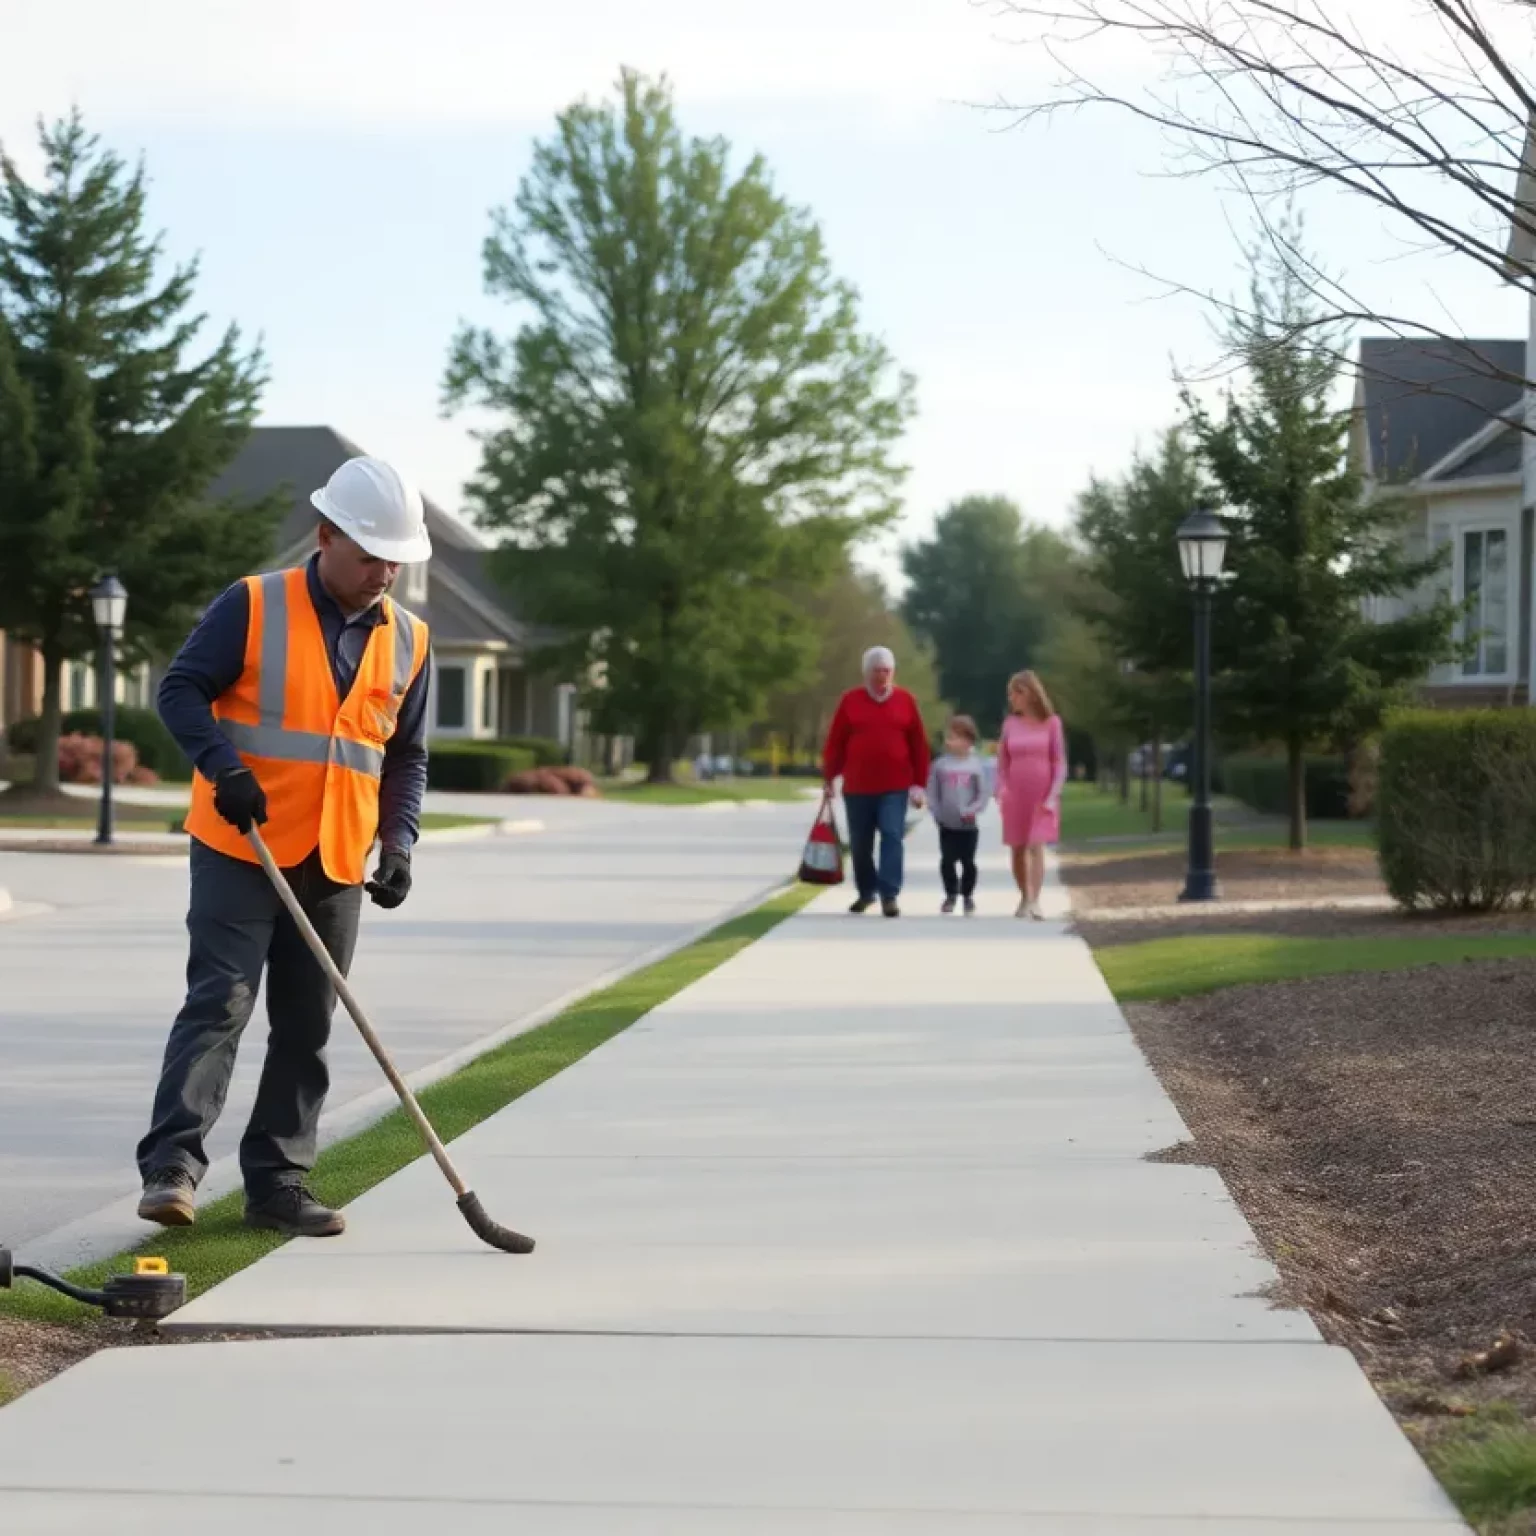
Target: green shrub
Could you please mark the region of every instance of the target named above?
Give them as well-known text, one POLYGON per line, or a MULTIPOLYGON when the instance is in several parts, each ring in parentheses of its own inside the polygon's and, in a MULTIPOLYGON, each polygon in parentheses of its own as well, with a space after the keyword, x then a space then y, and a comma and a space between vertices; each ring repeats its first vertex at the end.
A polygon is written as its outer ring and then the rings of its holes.
POLYGON ((1390 717, 1381 738, 1376 790, 1376 811, 1382 872, 1392 897, 1407 909, 1499 910, 1512 905, 1530 907, 1536 899, 1536 714, 1524 709, 1451 711, 1407 710, 1390 717))
MULTIPOLYGON (((117 741, 131 743, 136 750, 139 763, 152 770, 162 779, 183 782, 190 781, 193 770, 178 744, 153 709, 118 706, 114 713, 114 736, 117 741)), ((66 712, 61 719, 61 736, 75 735, 102 736, 102 716, 99 708, 91 707, 66 712)), ((40 721, 34 716, 14 721, 6 732, 7 745, 14 753, 35 755, 40 721)))
MULTIPOLYGON (((1289 765, 1284 757, 1253 755, 1228 756, 1222 764, 1223 791, 1255 809, 1268 814, 1289 816, 1289 765)), ((1349 762, 1347 758, 1309 755, 1304 760, 1306 816, 1310 819, 1341 819, 1349 816, 1350 795, 1349 762)))
POLYGON ((526 771, 536 766, 534 755, 529 749, 509 747, 499 742, 436 742, 429 746, 427 780, 430 789, 487 792, 497 792, 512 774, 526 771))
POLYGON ((34 755, 36 751, 39 720, 34 716, 20 718, 12 722, 6 732, 7 747, 11 752, 28 755, 34 755))
MULTIPOLYGON (((777 771, 779 777, 806 778, 819 778, 821 773, 820 758, 802 753, 793 759, 781 751, 778 758, 777 771)), ((770 774, 773 770, 773 752, 767 748, 753 748, 741 755, 746 762, 750 764, 755 774, 770 774)))
POLYGON ((531 752, 533 756, 533 766, 541 768, 564 766, 566 762, 566 751, 560 742, 549 738, 513 736, 498 738, 494 745, 510 749, 531 752))

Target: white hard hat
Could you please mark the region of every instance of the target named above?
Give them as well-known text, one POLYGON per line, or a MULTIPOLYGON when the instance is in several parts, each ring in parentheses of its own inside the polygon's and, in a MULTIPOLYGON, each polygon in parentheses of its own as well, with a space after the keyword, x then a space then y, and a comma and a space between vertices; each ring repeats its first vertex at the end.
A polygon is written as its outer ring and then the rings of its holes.
POLYGON ((408 565, 427 561, 432 553, 420 491, 403 479, 395 469, 380 459, 361 455, 345 462, 332 474, 325 487, 312 493, 311 502, 320 514, 374 558, 408 565))

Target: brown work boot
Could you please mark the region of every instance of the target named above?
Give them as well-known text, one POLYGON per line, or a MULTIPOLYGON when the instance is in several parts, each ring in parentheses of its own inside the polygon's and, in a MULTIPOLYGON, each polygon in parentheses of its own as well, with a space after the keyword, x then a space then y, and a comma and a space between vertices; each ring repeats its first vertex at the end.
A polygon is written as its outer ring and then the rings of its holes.
POLYGON ((247 1195, 244 1219, 247 1227, 280 1232, 288 1236, 320 1237, 338 1235, 345 1230, 345 1218, 340 1212, 327 1208, 301 1185, 284 1185, 257 1201, 247 1195))
POLYGON ((177 1165, 154 1171, 146 1180, 137 1213, 140 1218, 167 1227, 180 1227, 193 1225, 196 1214, 194 1199, 195 1181, 187 1170, 177 1165))

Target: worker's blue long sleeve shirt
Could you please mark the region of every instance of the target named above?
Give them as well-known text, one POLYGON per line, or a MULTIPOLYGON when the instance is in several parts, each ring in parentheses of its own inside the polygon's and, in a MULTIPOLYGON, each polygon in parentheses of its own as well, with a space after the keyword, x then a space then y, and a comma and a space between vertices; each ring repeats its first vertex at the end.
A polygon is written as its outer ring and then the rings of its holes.
MULTIPOLYGON (((213 702, 235 684, 244 668, 250 599, 245 582, 236 582, 211 604, 172 662, 160 686, 157 700, 159 715, 199 773, 211 781, 222 769, 243 767, 238 753, 219 729, 212 713, 213 702)), ((405 694, 395 731, 385 746, 380 792, 380 841, 383 847, 408 852, 416 842, 427 768, 426 727, 431 655, 405 694)), ((383 617, 380 604, 348 619, 319 580, 316 557, 311 559, 307 572, 309 592, 319 618, 338 693, 344 698, 351 689, 371 632, 383 617)))

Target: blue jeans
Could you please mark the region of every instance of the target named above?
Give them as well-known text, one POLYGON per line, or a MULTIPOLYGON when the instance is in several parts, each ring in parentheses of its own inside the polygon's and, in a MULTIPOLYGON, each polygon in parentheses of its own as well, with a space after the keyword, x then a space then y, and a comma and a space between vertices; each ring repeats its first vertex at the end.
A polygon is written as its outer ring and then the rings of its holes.
POLYGON ((848 794, 844 796, 854 877, 859 895, 863 900, 895 900, 903 885, 905 821, 909 798, 906 791, 878 794, 848 794), (880 841, 877 872, 875 845, 877 833, 880 841))

